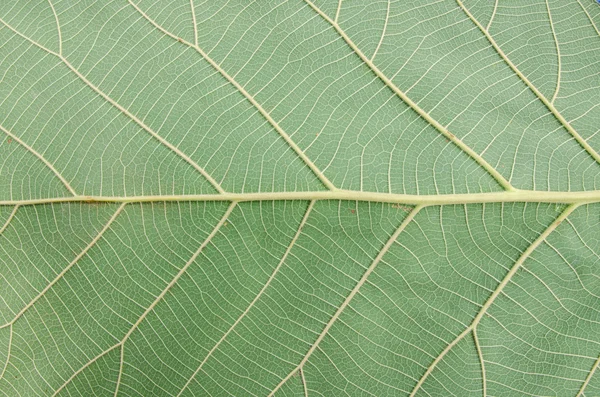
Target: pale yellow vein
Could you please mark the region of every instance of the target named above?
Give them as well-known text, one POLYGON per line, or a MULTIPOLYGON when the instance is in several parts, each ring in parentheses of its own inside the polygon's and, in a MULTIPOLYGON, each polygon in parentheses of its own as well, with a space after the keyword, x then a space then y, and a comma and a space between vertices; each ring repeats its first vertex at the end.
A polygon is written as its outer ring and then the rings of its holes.
POLYGON ((477 328, 474 328, 472 333, 477 353, 481 368, 482 378, 482 394, 484 397, 488 395, 487 392, 487 381, 486 376, 485 361, 483 356, 483 352, 481 347, 477 333, 477 328))
POLYGON ((165 29, 146 14, 134 3, 130 0, 127 1, 151 24, 160 31, 173 39, 194 49, 216 70, 248 100, 269 123, 291 148, 311 170, 320 181, 330 190, 337 190, 335 186, 313 162, 308 157, 304 152, 262 106, 244 87, 231 76, 214 60, 197 45, 191 43, 173 34, 165 29))
POLYGON ((560 90, 561 75, 562 71, 562 66, 560 48, 558 40, 553 21, 552 14, 550 8, 549 0, 545 0, 546 7, 548 15, 550 25, 557 53, 557 78, 556 87, 550 103, 553 105, 560 90))
POLYGON ((510 68, 527 86, 548 109, 569 133, 580 145, 596 162, 600 163, 600 156, 576 130, 570 124, 558 110, 533 84, 516 66, 508 57, 499 46, 489 33, 470 12, 464 5, 461 0, 456 0, 456 1, 460 7, 474 24, 478 27, 499 55, 510 68))
POLYGON ((194 0, 190 0, 190 6, 191 10, 193 27, 194 37, 194 43, 197 47, 198 45, 198 32, 196 16, 194 2, 194 0))
POLYGON ((391 0, 387 0, 387 6, 385 19, 382 33, 380 39, 372 56, 370 59, 371 63, 374 60, 383 42, 386 32, 389 20, 390 10, 390 6, 391 0))
POLYGON ((408 214, 401 224, 390 237, 358 282, 328 322, 302 359, 298 365, 283 378, 277 386, 273 389, 269 395, 271 397, 298 371, 304 366, 311 356, 319 346, 320 342, 328 335, 329 331, 339 317, 370 276, 385 255, 395 242, 400 234, 414 218, 416 215, 424 206, 417 206, 408 214))
POLYGON ((307 383, 305 377, 304 370, 301 368, 299 371, 301 378, 304 393, 304 397, 308 397, 308 388, 307 383))
POLYGON ((490 28, 496 15, 498 7, 498 4, 499 0, 495 0, 493 9, 492 14, 490 17, 490 19, 486 27, 486 29, 488 32, 490 28))
POLYGON ((207 354, 197 368, 184 385, 177 396, 180 396, 186 389, 209 358, 233 330, 242 320, 254 306, 270 285, 278 273, 301 234, 303 228, 307 221, 316 201, 311 201, 299 226, 296 233, 292 239, 285 252, 278 264, 267 281, 252 301, 240 316, 236 320, 207 354))
POLYGON ((583 11, 586 15, 592 26, 598 35, 600 36, 600 31, 596 25, 592 17, 589 13, 587 9, 581 4, 580 0, 577 0, 577 2, 583 11))
POLYGON ((4 127, 0 125, 0 130, 2 130, 5 134, 18 143, 37 158, 58 178, 70 193, 74 196, 79 196, 76 192, 66 179, 62 176, 50 161, 49 161, 39 152, 32 147, 27 144, 17 136, 8 130, 4 127))
MULTIPOLYGON (((209 235, 175 276, 149 306, 133 325, 118 344, 123 346, 128 339, 149 314, 171 289, 186 272, 193 263, 215 236, 231 214, 237 204, 236 202, 232 202, 227 209, 217 224, 209 235)), ((117 382, 115 393, 115 397, 118 392, 120 382, 117 382)), ((123 349, 120 356, 123 357, 124 351, 123 349)), ((121 369, 122 371, 122 363, 123 359, 121 357, 121 369)), ((121 376, 121 371, 119 372, 119 381, 121 376)))
POLYGON ((51 288, 60 280, 64 277, 67 272, 83 257, 84 257, 91 248, 102 238, 103 234, 107 231, 126 205, 128 203, 122 203, 117 209, 104 226, 92 240, 59 274, 22 309, 15 316, 8 324, 13 324, 30 308, 51 288))
MULTIPOLYGON (((9 336, 7 352, 6 360, 3 367, 1 372, 0 373, 0 380, 2 380, 8 367, 9 361, 10 360, 12 344, 13 332, 12 323, 9 328, 9 336)), ((0 329, 2 328, 1 326, 0 329)))
POLYGON ((178 148, 163 138, 146 124, 109 96, 98 88, 73 66, 69 63, 67 59, 60 54, 53 51, 21 33, 13 27, 0 18, 0 22, 16 34, 41 49, 58 58, 90 88, 104 99, 119 110, 162 144, 177 154, 181 158, 189 164, 208 180, 215 189, 220 193, 225 192, 218 182, 201 167, 178 148))
POLYGON ((109 349, 105 350, 93 358, 89 361, 83 366, 73 373, 52 395, 52 397, 56 396, 78 375, 91 365, 104 356, 116 348, 121 347, 121 344, 117 344, 110 347, 109 349))
POLYGON ((13 209, 9 215, 7 219, 0 229, 0 235, 7 229, 10 223, 17 212, 20 206, 19 205, 15 205, 13 209))
POLYGON ((338 23, 339 18, 342 7, 342 1, 344 0, 339 0, 338 3, 335 16, 334 19, 335 22, 338 23))
POLYGON ((132 326, 120 341, 102 352, 90 360, 67 379, 53 394, 55 396, 62 390, 79 374, 99 359, 116 348, 120 348, 120 354, 119 373, 114 395, 116 396, 118 393, 123 367, 124 357, 124 344, 139 325, 177 282, 180 279, 206 246, 210 243, 211 239, 216 235, 235 207, 237 203, 232 202, 218 223, 204 241, 166 287, 163 290, 132 326))
POLYGON ((410 397, 414 397, 429 376, 450 350, 467 335, 476 329, 481 320, 497 298, 530 256, 546 239, 580 204, 572 204, 565 209, 528 247, 517 260, 483 305, 470 325, 453 340, 443 350, 433 361, 419 380, 411 392, 410 397))
POLYGON ((474 160, 492 176, 505 190, 510 191, 515 189, 506 178, 486 161, 482 156, 477 153, 432 117, 401 90, 368 58, 365 55, 336 22, 329 17, 310 0, 304 0, 308 5, 332 26, 348 45, 359 57, 375 74, 387 86, 403 101, 421 117, 436 129, 440 133, 474 160))
POLYGON ((440 205, 483 203, 520 202, 580 204, 586 204, 600 202, 600 190, 586 191, 545 191, 521 190, 479 193, 473 193, 422 195, 370 192, 338 189, 333 191, 268 192, 264 193, 233 193, 189 195, 158 195, 136 196, 76 196, 36 199, 12 200, 0 200, 0 205, 15 206, 36 205, 58 203, 71 203, 75 202, 92 203, 133 203, 156 202, 187 202, 232 201, 242 202, 257 201, 288 200, 342 200, 380 202, 393 204, 440 205))
POLYGON ((61 27, 59 21, 58 16, 51 0, 47 0, 51 8, 56 22, 58 39, 59 53, 62 57, 62 36, 61 27))
POLYGON ((593 376, 598 368, 600 364, 600 356, 599 356, 594 363, 592 367, 582 385, 576 396, 577 397, 581 397, 584 395, 585 389, 590 382, 593 376))

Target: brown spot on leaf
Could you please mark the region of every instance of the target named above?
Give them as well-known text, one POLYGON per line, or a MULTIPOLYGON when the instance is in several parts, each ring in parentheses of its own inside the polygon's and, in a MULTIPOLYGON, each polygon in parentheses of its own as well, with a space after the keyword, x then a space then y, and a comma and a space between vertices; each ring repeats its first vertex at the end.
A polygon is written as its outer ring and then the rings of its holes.
POLYGON ((413 209, 409 206, 404 205, 397 203, 399 204, 392 204, 392 208, 399 209, 400 209, 405 212, 409 212, 413 209))

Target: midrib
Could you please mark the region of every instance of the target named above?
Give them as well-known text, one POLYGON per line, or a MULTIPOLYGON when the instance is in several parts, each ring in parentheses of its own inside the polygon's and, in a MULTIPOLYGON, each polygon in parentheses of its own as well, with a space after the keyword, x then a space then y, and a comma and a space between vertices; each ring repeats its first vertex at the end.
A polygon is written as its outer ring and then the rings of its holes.
POLYGON ((193 201, 227 201, 234 202, 257 201, 290 200, 336 200, 365 201, 389 203, 423 205, 466 204, 473 203, 514 202, 538 202, 551 203, 582 204, 600 202, 600 190, 577 192, 562 192, 522 190, 481 193, 448 194, 432 195, 420 195, 366 192, 336 189, 329 191, 284 192, 203 194, 197 195, 155 195, 118 197, 114 196, 75 196, 51 198, 16 200, 0 200, 0 205, 28 205, 62 203, 127 203, 193 201))

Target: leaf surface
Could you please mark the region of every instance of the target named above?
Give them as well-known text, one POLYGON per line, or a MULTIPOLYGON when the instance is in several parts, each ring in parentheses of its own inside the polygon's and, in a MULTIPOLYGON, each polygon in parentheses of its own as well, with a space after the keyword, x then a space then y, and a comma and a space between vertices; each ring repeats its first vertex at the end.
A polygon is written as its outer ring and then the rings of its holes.
POLYGON ((205 395, 308 396, 594 396, 600 394, 600 238, 600 29, 600 7, 592 0, 531 0, 515 2, 472 0, 417 1, 301 0, 276 1, 124 0, 28 0, 0 3, 0 394, 7 396, 177 396, 205 395))

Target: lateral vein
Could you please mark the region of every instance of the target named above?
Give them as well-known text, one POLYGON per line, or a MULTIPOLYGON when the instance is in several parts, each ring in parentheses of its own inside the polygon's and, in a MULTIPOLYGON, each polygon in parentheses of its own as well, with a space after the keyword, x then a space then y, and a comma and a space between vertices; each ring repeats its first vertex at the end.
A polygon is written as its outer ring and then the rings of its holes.
POLYGON ((14 217, 18 210, 20 206, 19 205, 15 205, 13 209, 5 222, 0 229, 0 235, 5 231, 14 217))
POLYGON ((493 167, 479 154, 448 130, 411 99, 384 74, 358 47, 350 38, 341 27, 341 26, 329 17, 310 0, 304 0, 310 7, 331 25, 347 44, 387 87, 389 87, 393 92, 422 118, 435 128, 440 133, 469 156, 488 172, 505 190, 510 191, 515 190, 508 180, 493 167))
POLYGON ((290 371, 271 392, 267 397, 272 397, 297 371, 301 370, 310 357, 319 346, 320 342, 324 339, 333 325, 341 314, 361 288, 375 269, 383 257, 395 242, 400 234, 413 219, 416 215, 424 206, 417 206, 408 214, 397 229, 390 237, 359 281, 348 295, 345 300, 340 306, 311 346, 296 368, 290 371))
POLYGON ((24 307, 15 316, 10 322, 4 325, 13 324, 30 308, 51 288, 84 256, 85 256, 90 249, 102 238, 103 234, 107 231, 126 205, 128 203, 122 203, 104 226, 90 242, 67 266, 35 297, 24 307))
POLYGON ((164 34, 181 43, 195 50, 216 70, 248 100, 269 123, 291 148, 303 161, 311 170, 320 181, 330 190, 337 190, 335 186, 292 139, 252 95, 238 82, 231 76, 205 52, 196 44, 191 43, 177 36, 163 28, 146 14, 135 4, 130 0, 128 0, 129 4, 135 8, 147 21, 164 34))
POLYGON ((474 341, 481 368, 482 376, 482 395, 485 397, 487 396, 487 382, 485 365, 485 361, 483 356, 483 352, 480 344, 479 339, 476 328, 474 328, 472 334, 474 341))
POLYGON ((103 351, 96 356, 90 360, 84 365, 76 371, 51 395, 54 397, 58 395, 73 379, 91 365, 104 356, 116 348, 121 346, 121 344, 116 344, 103 351))
POLYGON ((64 56, 49 49, 39 43, 24 35, 0 18, 0 23, 4 24, 9 29, 16 34, 39 48, 56 57, 93 91, 116 108, 165 146, 175 153, 194 168, 209 181, 214 188, 220 193, 225 193, 225 191, 216 180, 188 156, 175 146, 166 140, 125 108, 101 90, 90 81, 69 62, 64 56))
POLYGON ((205 240, 199 247, 171 281, 155 299, 152 303, 138 319, 122 339, 121 344, 124 344, 131 335, 137 328, 139 325, 170 290, 186 272, 191 265, 218 232, 223 224, 225 223, 237 204, 237 202, 232 202, 210 234, 209 234, 205 240))
MULTIPOLYGON (((3 379, 5 374, 8 367, 9 360, 10 360, 12 344, 13 332, 12 323, 9 327, 9 338, 7 352, 6 360, 0 373, 0 380, 2 380, 3 379)), ((0 327, 1 330, 4 327, 0 327)))
POLYGON ((165 146, 170 149, 204 176, 219 193, 225 193, 225 191, 218 182, 193 160, 178 148, 166 140, 136 116, 130 112, 97 87, 67 61, 67 59, 61 56, 60 58, 65 65, 74 73, 87 85, 94 91, 104 99, 119 110, 152 136, 165 146))
POLYGON ((27 144, 17 136, 1 125, 0 124, 0 129, 11 139, 18 143, 37 158, 57 177, 70 193, 74 196, 78 195, 69 183, 47 159, 43 155, 27 144))
POLYGON ((302 232, 302 230, 307 221, 316 201, 311 201, 296 232, 284 254, 278 264, 265 284, 246 309, 230 327, 208 353, 191 376, 190 377, 176 396, 179 397, 186 389, 213 353, 233 330, 238 325, 260 298, 264 292, 270 285, 281 268, 302 232))
MULTIPOLYGON (((410 397, 414 397, 426 380, 446 354, 467 335, 475 330, 483 317, 494 302, 497 297, 501 294, 506 286, 511 281, 513 277, 522 266, 525 261, 545 240, 558 226, 564 220, 580 205, 578 204, 572 204, 565 209, 528 247, 517 260, 481 308, 470 325, 450 343, 446 347, 434 360, 429 366, 426 371, 419 380, 411 392, 410 397)), ((479 353, 480 351, 479 344, 477 343, 479 353)))
POLYGON ((585 389, 591 380, 594 374, 598 368, 600 364, 600 356, 599 356, 594 363, 592 367, 582 385, 576 396, 577 397, 581 397, 584 395, 585 389))
MULTIPOLYGON (((118 394, 123 366, 124 348, 124 344, 139 325, 162 299, 166 294, 177 282, 212 239, 216 235, 235 207, 237 203, 232 202, 212 231, 200 246, 166 287, 162 291, 132 326, 119 342, 111 346, 93 358, 75 372, 54 392, 53 396, 55 396, 63 389, 80 373, 86 368, 108 353, 116 348, 120 348, 120 352, 119 373, 114 395, 118 394)), ((122 209, 123 205, 118 210, 122 209)))
POLYGON ((53 5, 51 0, 47 0, 52 10, 56 22, 58 38, 59 53, 62 57, 62 37, 61 28, 58 17, 54 5, 53 5))
POLYGON ((494 40, 489 33, 470 12, 464 5, 461 0, 456 0, 457 4, 475 25, 476 25, 499 55, 510 68, 527 86, 547 108, 578 143, 596 162, 600 164, 600 156, 563 116, 557 109, 533 84, 516 66, 508 57, 494 40))

